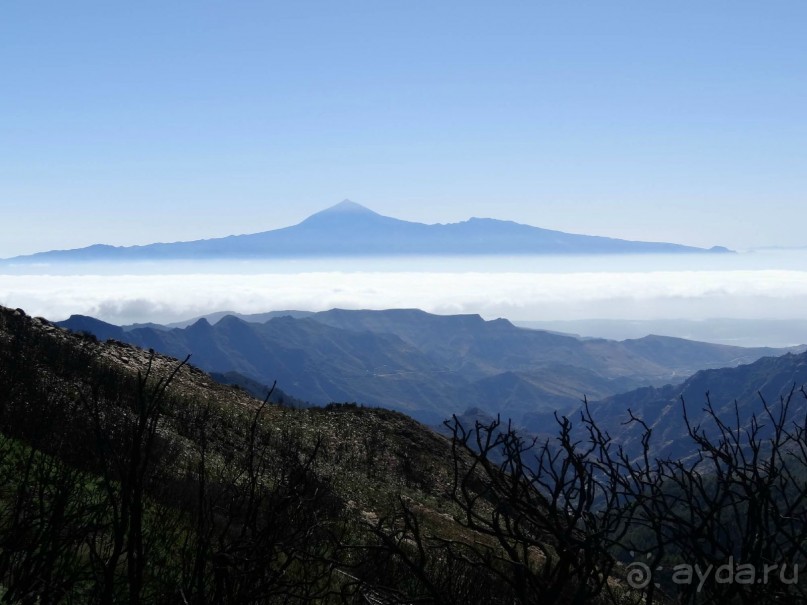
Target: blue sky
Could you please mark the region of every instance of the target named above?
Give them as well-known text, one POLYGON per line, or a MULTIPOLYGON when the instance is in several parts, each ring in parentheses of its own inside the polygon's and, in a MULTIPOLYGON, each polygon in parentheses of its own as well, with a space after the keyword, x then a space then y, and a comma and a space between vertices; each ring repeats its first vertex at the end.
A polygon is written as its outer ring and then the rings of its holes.
POLYGON ((768 245, 803 245, 807 205, 807 2, 746 2, 368 2, 31 2, 11 0, 0 7, 0 256, 98 243, 128 244, 200 238, 281 228, 346 197, 396 217, 425 222, 453 222, 477 215, 503 218, 567 231, 738 248, 768 245))

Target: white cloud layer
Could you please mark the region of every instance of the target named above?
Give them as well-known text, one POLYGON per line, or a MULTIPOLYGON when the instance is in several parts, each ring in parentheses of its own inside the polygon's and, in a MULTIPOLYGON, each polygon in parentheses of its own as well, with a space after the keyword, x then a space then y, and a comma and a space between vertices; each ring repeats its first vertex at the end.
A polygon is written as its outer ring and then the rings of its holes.
POLYGON ((437 313, 478 313, 487 318, 502 317, 519 320, 600 318, 635 319, 732 317, 736 318, 807 318, 807 272, 798 270, 765 270, 608 271, 563 273, 541 272, 380 271, 229 274, 73 275, 0 275, 0 305, 24 308, 28 313, 59 321, 72 314, 88 314, 116 324, 151 321, 169 322, 219 310, 253 313, 284 309, 323 310, 335 307, 377 309, 415 307, 437 313))

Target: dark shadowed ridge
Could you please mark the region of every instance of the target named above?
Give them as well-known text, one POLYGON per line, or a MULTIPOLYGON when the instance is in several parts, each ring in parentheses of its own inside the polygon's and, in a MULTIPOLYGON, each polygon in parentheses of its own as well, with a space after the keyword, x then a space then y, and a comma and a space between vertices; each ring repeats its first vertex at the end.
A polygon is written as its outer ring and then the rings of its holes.
POLYGON ((485 218, 473 218, 459 223, 430 225, 401 220, 381 215, 352 201, 345 200, 334 206, 312 215, 297 225, 259 233, 193 241, 120 247, 99 244, 79 249, 50 251, 6 259, 15 263, 64 261, 148 261, 194 259, 263 259, 297 257, 347 257, 413 255, 500 255, 572 254, 727 253, 728 249, 717 246, 707 250, 673 243, 632 241, 554 231, 508 221, 485 218))
MULTIPOLYGON (((638 424, 627 424, 629 410, 653 429, 654 456, 685 457, 691 453, 692 443, 687 437, 687 430, 682 412, 684 405, 694 424, 699 424, 704 417, 703 411, 708 397, 720 417, 731 425, 739 418, 741 430, 749 428, 753 414, 758 415, 763 436, 773 424, 765 414, 765 401, 775 415, 779 413, 781 398, 787 398, 791 391, 801 389, 807 382, 807 353, 789 354, 772 357, 765 357, 744 365, 699 371, 680 384, 644 388, 612 396, 590 404, 591 412, 601 428, 608 431, 617 443, 635 456, 641 452, 641 432, 638 424)), ((792 428, 792 422, 803 424, 806 407, 804 397, 796 396, 787 425, 792 428)), ((547 414, 534 415, 530 427, 537 431, 552 425, 547 414)), ((716 426, 706 421, 700 428, 714 436, 716 426)))

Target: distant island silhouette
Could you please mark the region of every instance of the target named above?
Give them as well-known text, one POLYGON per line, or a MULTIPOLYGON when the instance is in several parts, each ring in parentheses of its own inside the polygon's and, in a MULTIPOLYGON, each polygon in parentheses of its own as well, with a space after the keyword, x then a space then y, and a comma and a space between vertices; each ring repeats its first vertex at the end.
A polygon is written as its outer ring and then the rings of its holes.
POLYGON ((192 241, 121 247, 101 244, 70 250, 55 250, 15 257, 4 262, 25 263, 95 261, 139 261, 205 259, 266 259, 292 257, 379 256, 430 255, 437 256, 599 254, 627 254, 732 253, 726 248, 717 245, 708 249, 663 242, 632 241, 598 236, 567 233, 503 220, 475 217, 462 222, 446 224, 428 224, 406 221, 382 215, 350 200, 344 201, 312 215, 296 225, 258 233, 192 241))

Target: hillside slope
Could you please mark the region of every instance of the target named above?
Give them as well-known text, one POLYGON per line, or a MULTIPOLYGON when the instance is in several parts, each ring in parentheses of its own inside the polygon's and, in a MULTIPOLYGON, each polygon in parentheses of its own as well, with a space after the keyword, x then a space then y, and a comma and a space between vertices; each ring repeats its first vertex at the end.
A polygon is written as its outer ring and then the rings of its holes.
POLYGON ((416 503, 422 522, 455 536, 467 532, 453 521, 450 488, 453 471, 450 441, 400 413, 348 405, 306 410, 263 404, 239 388, 219 384, 199 369, 169 357, 117 341, 100 342, 86 335, 73 334, 42 319, 0 306, 0 583, 4 597, 15 603, 23 595, 39 595, 48 602, 173 602, 282 603, 344 602, 340 596, 375 592, 369 581, 406 582, 403 569, 375 569, 363 544, 376 544, 373 523, 390 515, 401 497, 416 503))

